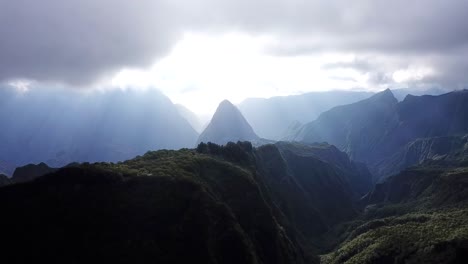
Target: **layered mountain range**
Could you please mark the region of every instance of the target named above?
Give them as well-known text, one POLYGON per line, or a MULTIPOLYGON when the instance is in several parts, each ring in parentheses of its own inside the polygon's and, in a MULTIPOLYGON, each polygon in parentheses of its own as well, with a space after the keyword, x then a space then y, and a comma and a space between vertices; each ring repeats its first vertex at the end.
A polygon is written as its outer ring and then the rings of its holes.
POLYGON ((0 225, 10 227, 1 237, 2 243, 8 243, 13 251, 6 252, 5 258, 14 257, 19 260, 67 260, 75 252, 80 252, 75 261, 101 260, 123 262, 131 260, 159 261, 175 263, 182 263, 189 260, 198 263, 309 263, 318 261, 313 252, 320 249, 316 244, 319 238, 336 224, 354 218, 358 213, 356 202, 362 189, 363 180, 370 184, 370 175, 360 175, 359 167, 348 159, 345 154, 328 145, 301 145, 286 143, 265 145, 256 149, 248 142, 220 146, 212 143, 198 145, 197 150, 163 151, 149 152, 143 156, 118 164, 103 163, 69 166, 28 183, 10 185, 0 189, 0 201, 4 201, 1 212, 12 217, 0 217, 0 225), (16 255, 18 249, 29 253, 16 255))
MULTIPOLYGON (((371 92, 347 91, 335 90, 337 91, 310 92, 298 95, 284 96, 280 96, 268 98, 249 98, 240 103, 238 106, 243 115, 260 137, 275 140, 279 140, 285 137, 289 131, 286 127, 293 126, 298 123, 304 124, 313 121, 322 113, 329 110, 334 107, 342 105, 354 103, 368 98, 375 94, 371 92)), ((415 87, 411 88, 396 89, 392 90, 398 102, 402 100, 409 94, 417 96, 422 95, 439 95, 449 92, 448 90, 436 87, 424 88, 415 87)))
MULTIPOLYGON (((4 248, 1 259, 9 263, 43 262, 52 263, 87 263, 91 262, 134 263, 433 263, 465 263, 468 258, 468 101, 468 91, 458 91, 438 96, 407 96, 400 103, 389 89, 352 104, 335 107, 320 114, 315 121, 290 125, 286 141, 275 142, 261 138, 238 109, 227 100, 220 104, 210 123, 199 137, 197 147, 193 137, 185 138, 188 148, 145 152, 144 148, 172 148, 168 139, 181 137, 178 131, 190 126, 170 101, 155 102, 154 97, 142 99, 137 94, 122 92, 126 97, 116 94, 111 109, 115 112, 103 114, 103 108, 88 110, 103 115, 103 124, 96 124, 96 131, 90 136, 77 127, 97 117, 58 125, 51 121, 65 122, 63 118, 76 115, 71 113, 54 113, 65 106, 48 110, 51 117, 31 122, 44 139, 42 144, 32 131, 21 131, 22 117, 12 121, 5 112, 0 112, 0 117, 14 125, 0 131, 2 137, 18 140, 25 149, 34 152, 24 154, 24 161, 39 159, 57 151, 55 146, 64 143, 67 158, 56 162, 52 159, 47 162, 63 168, 51 168, 46 163, 30 164, 16 169, 11 179, 0 173, 0 226, 4 227, 0 240, 4 248), (112 152, 115 148, 103 148, 110 142, 122 142, 136 151, 112 152), (124 102, 139 101, 141 109, 134 109, 124 102), (64 167, 65 162, 94 160, 102 161, 97 163, 71 163, 64 167), (137 156, 124 162, 101 162, 125 159, 129 155, 137 156), (156 115, 163 112, 163 107, 169 107, 164 117, 156 115), (68 154, 73 148, 70 142, 78 144, 77 150, 68 154), (156 121, 147 121, 152 112, 156 121), (104 142, 89 141, 95 136, 104 142), (161 137, 152 140, 152 132, 161 137)), ((22 158, 18 149, 3 157, 22 158)), ((12 160, 4 158, 0 165, 3 172, 12 160)), ((2 101, 1 109, 16 109, 2 101)), ((14 144, 0 142, 14 151, 14 144)), ((31 109, 27 115, 36 115, 31 109)))
POLYGON ((406 154, 405 149, 417 146, 413 141, 437 137, 458 136, 468 133, 468 90, 453 92, 438 96, 416 96, 408 95, 403 101, 398 102, 390 90, 386 90, 369 98, 353 104, 336 107, 323 113, 314 121, 304 125, 298 129, 294 135, 287 138, 290 140, 308 142, 327 142, 336 146, 347 153, 351 159, 367 164, 377 180, 397 172, 405 166, 417 164, 409 161, 423 159, 423 157, 414 157, 401 162, 405 165, 397 164, 405 157, 397 157, 406 154))
POLYGON ((53 167, 60 167, 72 162, 95 161, 122 161, 155 149, 176 149, 184 147, 194 147, 198 134, 180 114, 172 102, 165 96, 156 90, 142 91, 126 90, 128 91, 115 90, 111 92, 101 93, 96 92, 90 95, 79 91, 71 91, 36 88, 22 94, 4 88, 0 104, 0 123, 2 127, 0 131, 0 172, 11 175, 16 167, 22 166, 27 164, 44 162, 53 167))

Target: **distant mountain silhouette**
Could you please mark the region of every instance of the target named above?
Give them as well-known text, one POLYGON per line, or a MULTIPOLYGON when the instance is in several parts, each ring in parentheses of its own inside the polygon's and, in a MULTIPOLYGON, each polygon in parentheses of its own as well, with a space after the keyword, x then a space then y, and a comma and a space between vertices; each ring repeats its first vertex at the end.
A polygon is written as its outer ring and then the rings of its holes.
POLYGON ((402 101, 408 95, 420 96, 425 95, 441 95, 453 91, 450 89, 446 89, 439 87, 408 87, 410 88, 392 89, 392 92, 398 101, 402 101))
POLYGON ((324 92, 312 92, 299 95, 273 97, 268 99, 262 98, 249 98, 245 100, 238 105, 239 109, 260 137, 276 140, 283 138, 286 128, 294 122, 307 123, 312 121, 318 117, 321 113, 330 109, 336 106, 352 103, 369 97, 374 94, 370 92, 336 91, 328 91, 324 92))
MULTIPOLYGON (((348 91, 325 91, 323 92, 311 92, 298 95, 284 96, 280 96, 268 98, 248 98, 239 104, 238 108, 259 136, 268 139, 279 140, 284 138, 289 135, 284 129, 294 123, 306 123, 314 121, 320 114, 334 107, 353 103, 370 97, 375 94, 372 92, 348 91)), ((448 92, 451 90, 435 87, 411 87, 391 90, 398 101, 401 101, 409 94, 418 96, 423 95, 440 95, 448 92)))
POLYGON ((7 174, 11 175, 15 167, 22 166, 26 164, 44 162, 53 167, 61 167, 71 162, 96 161, 119 161, 143 154, 148 150, 163 149, 174 149, 193 146, 197 140, 198 134, 178 112, 175 106, 168 98, 158 91, 154 90, 143 91, 127 90, 114 90, 103 93, 95 92, 90 95, 76 91, 72 91, 64 89, 50 89, 39 87, 22 94, 12 92, 4 93, 8 97, 0 106, 0 170, 7 174))
POLYGON ((240 141, 255 141, 260 139, 238 109, 233 104, 227 100, 223 100, 219 105, 209 124, 201 134, 198 139, 198 143, 203 142, 212 142, 218 144, 225 144, 231 141, 235 142, 240 141))
POLYGON ((468 90, 457 91, 437 96, 416 96, 408 95, 403 101, 398 103, 391 91, 388 89, 365 100, 353 104, 336 107, 320 115, 318 119, 303 126, 290 140, 310 142, 321 142, 325 141, 336 146, 347 153, 354 160, 366 163, 375 175, 377 180, 388 175, 384 172, 395 172, 390 168, 380 169, 379 164, 386 163, 407 144, 420 138, 437 137, 455 135, 462 135, 468 132, 468 90))
POLYGON ((27 182, 50 173, 54 172, 58 169, 54 168, 51 168, 44 163, 40 163, 36 165, 34 164, 30 164, 20 167, 16 168, 11 179, 12 184, 13 183, 18 183, 27 182))

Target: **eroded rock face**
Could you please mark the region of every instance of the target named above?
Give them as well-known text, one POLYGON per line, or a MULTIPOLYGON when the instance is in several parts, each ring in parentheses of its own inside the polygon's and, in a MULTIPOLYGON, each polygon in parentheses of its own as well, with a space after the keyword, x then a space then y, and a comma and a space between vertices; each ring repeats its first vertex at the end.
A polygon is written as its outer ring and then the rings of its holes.
POLYGON ((427 161, 442 162, 446 163, 447 165, 455 163, 460 164, 464 163, 468 165, 468 135, 461 136, 446 136, 427 138, 421 138, 408 143, 389 158, 377 164, 377 170, 379 175, 393 175, 398 173, 409 167, 419 165, 427 161))

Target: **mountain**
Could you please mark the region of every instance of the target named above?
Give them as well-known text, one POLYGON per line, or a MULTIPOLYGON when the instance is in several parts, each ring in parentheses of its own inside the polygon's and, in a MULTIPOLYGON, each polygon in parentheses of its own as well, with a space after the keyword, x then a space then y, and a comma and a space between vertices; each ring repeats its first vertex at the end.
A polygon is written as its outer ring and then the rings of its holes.
POLYGON ((347 153, 351 159, 365 163, 378 180, 394 172, 396 168, 389 168, 387 165, 392 163, 397 153, 401 153, 407 144, 421 138, 439 137, 455 135, 463 135, 468 133, 468 90, 457 91, 437 96, 416 96, 408 95, 402 102, 398 102, 389 89, 364 100, 353 104, 336 107, 322 114, 314 121, 304 125, 290 140, 309 142, 321 142, 325 141, 336 146, 347 153))
MULTIPOLYGON (((272 193, 272 198, 291 222, 301 230, 301 235, 309 240, 327 231, 331 226, 344 220, 353 217, 356 213, 353 202, 359 189, 354 188, 355 181, 359 181, 358 170, 350 163, 347 171, 341 169, 343 165, 335 155, 339 156, 344 153, 340 152, 329 155, 324 154, 334 152, 335 147, 328 145, 303 145, 280 142, 275 144, 264 145, 256 149, 255 155, 258 171, 259 182, 264 184, 272 193)), ((367 173, 369 183, 372 177, 367 173)))
POLYGON ((11 183, 10 178, 9 178, 5 175, 4 174, 0 174, 0 187, 7 185, 9 185, 11 183))
POLYGON ((209 124, 201 134, 198 139, 198 143, 203 142, 212 142, 218 144, 225 144, 232 140, 233 142, 240 141, 255 141, 260 139, 238 109, 230 102, 224 99, 219 105, 209 124))
MULTIPOLYGON (((295 155, 294 159, 300 159, 297 157, 306 157, 320 160, 333 166, 335 171, 341 177, 340 181, 351 189, 354 195, 359 198, 370 190, 372 186, 372 176, 364 164, 351 161, 347 154, 337 149, 335 146, 327 144, 321 144, 315 143, 311 144, 283 142, 279 142, 275 144, 284 156, 291 156, 291 152, 295 155)), ((289 162, 293 163, 294 161, 289 162)))
MULTIPOLYGON (((259 136, 268 139, 279 140, 285 138, 289 134, 284 132, 287 127, 295 123, 308 123, 314 121, 320 114, 337 106, 351 104, 368 98, 375 94, 372 92, 342 91, 311 92, 298 95, 284 96, 280 96, 268 98, 247 98, 237 106, 246 119, 252 126, 259 136)), ((449 90, 437 87, 409 87, 411 88, 392 89, 392 91, 398 101, 402 101, 407 95, 413 95, 417 96, 426 95, 440 95, 451 91, 449 90)))
POLYGON ((439 87, 411 87, 409 88, 392 89, 392 92, 398 101, 402 101, 408 95, 420 96, 425 95, 433 95, 435 96, 445 94, 452 91, 450 89, 446 89, 439 87))
POLYGON ((364 209, 357 217, 331 232, 329 237, 334 237, 336 247, 330 252, 321 256, 321 263, 398 263, 402 261, 406 263, 465 263, 468 258, 468 194, 468 153, 465 148, 460 149, 467 137, 443 137, 431 139, 422 139, 413 144, 421 145, 432 144, 429 148, 422 152, 432 157, 421 162, 416 166, 404 170, 377 183, 368 194, 361 199, 360 204, 364 209), (434 153, 441 150, 446 154, 441 155, 434 153), (445 151, 449 149, 454 151, 445 151))
POLYGON ((175 104, 175 106, 182 117, 187 120, 194 130, 195 130, 200 133, 203 130, 204 126, 203 122, 199 119, 197 115, 184 106, 180 104, 175 104))
POLYGON ((15 183, 22 183, 31 181, 35 179, 43 176, 49 174, 58 170, 57 168, 51 168, 44 163, 40 163, 38 164, 29 164, 21 167, 17 167, 14 171, 13 176, 10 178, 4 174, 0 174, 0 186, 3 186, 15 183))
POLYGON ((428 138, 420 138, 408 143, 389 158, 376 165, 379 175, 393 175, 411 166, 418 165, 428 161, 433 161, 444 162, 448 164, 455 162, 468 165, 468 135, 461 136, 444 136, 428 138))
POLYGON ((398 103, 389 89, 388 89, 367 99, 349 105, 339 106, 323 113, 314 121, 303 126, 294 137, 292 140, 308 142, 327 142, 336 146, 347 153, 354 160, 368 163, 368 159, 370 153, 374 153, 382 143, 383 135, 390 132, 398 121, 396 109, 398 103))
POLYGON ((314 120, 323 112, 337 106, 356 102, 370 97, 373 93, 369 92, 335 91, 328 91, 326 92, 312 92, 299 95, 273 97, 268 99, 262 98, 249 98, 245 100, 238 105, 239 109, 260 137, 276 140, 283 138, 284 131, 288 126, 294 122, 307 123, 314 120))
POLYGON ((18 183, 27 182, 50 173, 54 172, 58 169, 54 168, 51 168, 44 163, 40 163, 36 165, 34 164, 29 164, 25 166, 16 168, 11 179, 10 178, 11 182, 18 183))
POLYGON ((166 150, 154 151, 125 162, 113 163, 78 164, 64 168, 29 182, 0 188, 1 213, 10 217, 0 217, 0 226, 9 226, 0 237, 0 242, 5 246, 2 258, 6 260, 13 258, 20 262, 47 259, 56 262, 64 260, 85 264, 91 260, 124 263, 132 262, 195 263, 317 263, 320 237, 339 223, 353 219, 358 213, 354 191, 349 183, 353 174, 340 169, 350 160, 335 159, 333 155, 341 155, 330 145, 311 145, 303 146, 289 143, 269 144, 254 149, 249 142, 229 143, 224 146, 208 143, 200 143, 196 150, 184 149, 178 151, 166 150), (328 153, 321 159, 321 152, 328 153))
POLYGON ((440 176, 438 172, 431 172, 427 180, 417 176, 418 172, 407 172, 403 177, 409 176, 412 180, 405 180, 409 184, 416 184, 403 188, 395 186, 390 188, 388 195, 389 202, 371 206, 361 220, 349 224, 348 233, 345 240, 340 244, 336 250, 322 257, 322 263, 401 263, 457 263, 465 263, 468 257, 468 233, 466 227, 468 223, 468 213, 466 201, 466 192, 461 188, 467 188, 466 181, 468 175, 465 169, 465 172, 448 173, 448 178, 440 176), (427 184, 418 188, 419 183, 427 184), (434 194, 434 198, 428 195, 428 193, 434 194), (429 197, 429 202, 422 202, 429 197), (434 184, 442 184, 442 186, 434 186, 434 184))
POLYGON ((427 160, 416 167, 405 170, 362 192, 370 191, 362 199, 357 193, 365 179, 370 182, 370 175, 363 166, 350 160, 348 156, 331 145, 282 142, 255 147, 249 142, 229 143, 223 146, 212 143, 200 143, 196 149, 166 150, 152 151, 128 161, 116 163, 74 164, 28 182, 0 187, 1 214, 0 225, 5 226, 0 241, 4 247, 2 259, 23 262, 47 260, 54 262, 88 263, 94 261, 125 263, 131 262, 146 263, 365 263, 394 263, 403 260, 415 263, 464 263, 468 255, 468 207, 466 151, 445 159, 427 160))
POLYGON ((466 192, 468 175, 468 171, 466 167, 459 167, 451 168, 436 166, 420 166, 407 169, 389 178, 383 182, 376 185, 372 191, 363 199, 368 206, 377 204, 392 203, 408 203, 412 202, 417 203, 420 207, 431 208, 450 205, 451 206, 461 205, 466 206, 468 201, 468 195, 466 192))
POLYGON ((422 165, 402 172, 387 179, 382 183, 377 184, 374 189, 363 201, 367 207, 364 213, 353 222, 349 222, 345 238, 335 251, 322 257, 322 263, 398 263, 402 260, 407 263, 464 263, 468 257, 468 203, 468 167, 451 167, 427 165, 422 165))
POLYGON ((0 164, 9 164, 2 172, 12 175, 14 168, 27 164, 44 162, 53 167, 60 167, 75 161, 118 161, 128 159, 154 149, 174 149, 193 146, 196 141, 198 134, 178 112, 175 106, 168 98, 158 91, 154 90, 143 91, 129 90, 123 91, 118 89, 105 92, 91 92, 91 94, 80 91, 36 87, 25 93, 8 92, 4 103, 0 104, 0 123, 3 127, 0 131, 0 164))

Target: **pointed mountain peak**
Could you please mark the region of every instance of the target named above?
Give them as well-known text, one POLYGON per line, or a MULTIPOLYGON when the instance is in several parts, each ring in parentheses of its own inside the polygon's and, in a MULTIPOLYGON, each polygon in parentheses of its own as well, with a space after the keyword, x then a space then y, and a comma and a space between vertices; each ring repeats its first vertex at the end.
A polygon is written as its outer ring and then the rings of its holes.
POLYGON ((394 104, 397 104, 398 102, 398 101, 391 90, 388 88, 378 93, 369 98, 369 100, 374 101, 386 102, 394 104))
POLYGON ((223 100, 218 106, 213 117, 213 118, 218 115, 221 114, 223 115, 228 114, 238 115, 242 115, 236 106, 235 106, 228 100, 223 100))
POLYGON ((214 123, 212 122, 215 121, 220 118, 222 119, 239 120, 247 122, 241 113, 236 106, 234 106, 231 102, 227 100, 223 100, 218 106, 214 114, 210 123, 214 123))
POLYGON ((376 94, 377 95, 388 97, 394 97, 393 92, 388 88, 376 94))
POLYGON ((211 142, 219 144, 225 144, 230 141, 236 142, 237 141, 246 141, 255 140, 259 138, 255 133, 250 125, 240 112, 237 107, 227 100, 223 100, 219 105, 209 124, 199 137, 198 142, 211 142))
POLYGON ((235 107, 229 100, 226 99, 224 100, 219 104, 218 108, 221 107, 232 107, 236 108, 235 107))

